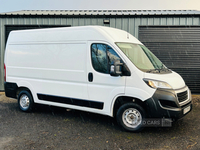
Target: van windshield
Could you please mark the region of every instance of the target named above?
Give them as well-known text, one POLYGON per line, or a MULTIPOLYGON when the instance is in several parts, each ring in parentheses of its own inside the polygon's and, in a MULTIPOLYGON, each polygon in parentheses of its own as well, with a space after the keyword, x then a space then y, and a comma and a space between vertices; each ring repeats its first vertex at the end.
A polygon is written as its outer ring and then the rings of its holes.
POLYGON ((143 45, 136 44, 130 43, 116 43, 116 44, 130 60, 137 68, 145 72, 151 72, 160 73, 164 71, 165 72, 169 72, 169 71, 163 64, 148 48, 143 45))

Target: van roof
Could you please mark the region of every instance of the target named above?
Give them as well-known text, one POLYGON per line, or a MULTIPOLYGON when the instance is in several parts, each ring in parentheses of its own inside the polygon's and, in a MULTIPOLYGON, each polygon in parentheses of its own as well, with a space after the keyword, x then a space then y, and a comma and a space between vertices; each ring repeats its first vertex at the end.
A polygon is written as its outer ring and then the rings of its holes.
POLYGON ((121 42, 125 42, 141 44, 137 39, 127 32, 125 31, 114 28, 101 26, 79 26, 75 27, 70 27, 50 28, 40 29, 22 30, 12 31, 9 36, 8 41, 8 43, 19 43, 17 44, 21 43, 50 42, 57 42, 78 41, 94 41, 121 42))

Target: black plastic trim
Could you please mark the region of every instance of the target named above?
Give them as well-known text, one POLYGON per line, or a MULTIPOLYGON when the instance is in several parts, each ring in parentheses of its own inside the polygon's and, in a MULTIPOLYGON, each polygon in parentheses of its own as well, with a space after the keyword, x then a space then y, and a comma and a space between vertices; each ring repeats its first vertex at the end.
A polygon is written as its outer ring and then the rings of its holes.
POLYGON ((17 98, 16 94, 17 92, 18 87, 16 83, 6 82, 4 82, 5 95, 8 97, 15 98, 17 98))
POLYGON ((68 104, 73 105, 79 106, 92 108, 99 109, 103 109, 104 104, 103 102, 99 102, 86 100, 71 98, 58 96, 52 95, 40 94, 39 92, 37 95, 39 100, 41 100, 53 102, 68 104))
POLYGON ((88 81, 91 82, 93 81, 93 73, 90 72, 88 75, 88 81))
POLYGON ((178 101, 174 90, 161 89, 157 89, 153 96, 145 101, 146 106, 147 110, 147 113, 148 117, 155 118, 170 118, 174 120, 177 120, 183 117, 189 113, 192 109, 192 103, 191 101, 186 104, 187 105, 181 106, 180 106, 178 101), (190 106, 191 107, 189 112, 188 112, 185 114, 183 114, 184 107, 185 108, 190 106), (166 102, 164 107, 160 102, 160 100, 163 101, 165 100, 166 102), (173 106, 171 105, 172 103, 173 105, 173 106), (170 105, 168 106, 165 105, 170 105))

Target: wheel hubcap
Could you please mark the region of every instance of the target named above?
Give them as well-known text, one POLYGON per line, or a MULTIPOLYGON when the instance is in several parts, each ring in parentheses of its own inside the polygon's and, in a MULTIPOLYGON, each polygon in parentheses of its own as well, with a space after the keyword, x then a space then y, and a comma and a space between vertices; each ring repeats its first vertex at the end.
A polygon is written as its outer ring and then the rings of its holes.
POLYGON ((130 109, 125 110, 123 114, 122 119, 124 123, 127 127, 135 128, 141 124, 142 120, 142 116, 140 112, 136 109, 132 108, 128 108, 130 109))
POLYGON ((23 94, 20 98, 20 105, 23 109, 27 109, 29 107, 30 101, 27 95, 23 94))

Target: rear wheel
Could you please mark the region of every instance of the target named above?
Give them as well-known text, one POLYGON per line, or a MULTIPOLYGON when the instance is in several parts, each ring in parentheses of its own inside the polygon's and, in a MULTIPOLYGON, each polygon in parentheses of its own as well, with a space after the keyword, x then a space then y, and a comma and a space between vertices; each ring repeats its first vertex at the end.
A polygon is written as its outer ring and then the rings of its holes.
POLYGON ((18 100, 18 105, 21 111, 27 112, 31 112, 33 109, 34 102, 32 97, 30 93, 31 92, 26 91, 22 91, 19 93, 18 100))
POLYGON ((142 124, 145 117, 145 112, 143 108, 139 105, 134 103, 128 103, 124 104, 118 109, 116 117, 117 117, 117 121, 120 126, 124 129, 128 131, 137 132, 142 130, 143 129, 142 124))

